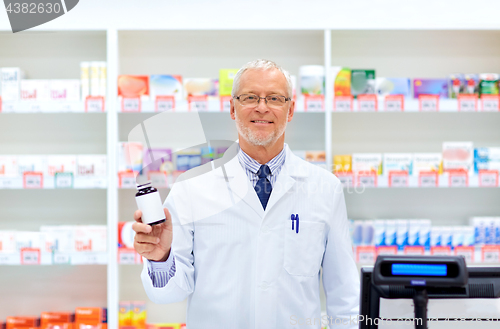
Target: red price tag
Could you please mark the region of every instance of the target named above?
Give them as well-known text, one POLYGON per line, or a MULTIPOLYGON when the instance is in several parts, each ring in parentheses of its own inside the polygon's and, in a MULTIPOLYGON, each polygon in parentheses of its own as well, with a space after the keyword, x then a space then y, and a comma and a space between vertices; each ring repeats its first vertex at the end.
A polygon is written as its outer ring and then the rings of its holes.
POLYGON ((404 95, 389 95, 387 96, 386 96, 384 101, 385 107, 385 111, 388 112, 400 112, 404 111, 404 95))
POLYGON ((404 254, 407 255, 423 255, 425 250, 423 246, 405 246, 404 249, 404 254))
POLYGON ((23 188, 28 189, 36 189, 43 188, 43 173, 39 172, 24 172, 23 175, 23 188))
POLYGON ((121 264, 136 264, 136 253, 135 249, 125 248, 118 248, 118 263, 121 264))
POLYGON ((363 171, 361 171, 356 174, 357 179, 357 186, 371 187, 372 188, 377 187, 377 173, 373 171, 367 172, 363 171))
POLYGON ((481 94, 482 110, 484 112, 498 112, 500 109, 500 96, 498 95, 493 95, 483 94, 482 96, 481 94))
POLYGON ((479 186, 482 187, 498 187, 499 183, 499 172, 496 170, 479 170, 479 186))
POLYGON ((482 247, 481 251, 482 257, 482 262, 489 263, 498 263, 500 260, 500 246, 496 245, 487 245, 482 247))
POLYGON ((419 187, 425 187, 423 188, 432 187, 437 187, 438 185, 438 172, 432 172, 434 171, 427 172, 423 172, 423 171, 419 173, 419 187))
POLYGON ((170 95, 159 95, 161 96, 156 96, 155 103, 155 111, 158 112, 167 112, 174 111, 175 107, 175 97, 170 95))
POLYGON ((409 176, 407 171, 390 171, 389 174, 389 187, 408 187, 409 183, 409 176))
POLYGON ((118 173, 119 179, 118 178, 119 188, 136 188, 136 177, 138 173, 136 172, 120 172, 118 173))
POLYGON ((459 94, 458 97, 458 110, 461 112, 473 112, 477 111, 478 107, 477 106, 478 100, 478 96, 474 94, 459 94))
POLYGON ((439 111, 439 95, 419 95, 419 111, 424 112, 435 112, 439 111))
POLYGON ((453 171, 449 171, 449 187, 468 187, 468 174, 466 171, 462 170, 451 170, 453 171))
POLYGON ((446 256, 451 255, 451 247, 447 246, 433 246, 435 247, 431 247, 431 255, 442 256, 446 256))
POLYGON ((354 176, 352 172, 336 172, 335 174, 340 181, 343 185, 343 187, 353 187, 354 185, 354 176))
POLYGON ((149 171, 148 174, 148 180, 152 180, 152 185, 156 187, 167 187, 168 183, 167 173, 163 171, 149 171))
POLYGON ((220 108, 221 112, 230 112, 230 108, 231 108, 230 102, 232 98, 231 96, 221 96, 220 99, 220 108))
POLYGON ((41 258, 40 249, 36 248, 22 248, 21 251, 21 264, 24 265, 36 265, 40 264, 41 258))
POLYGON ((324 96, 322 95, 304 95, 304 111, 307 112, 320 112, 324 110, 324 96))
POLYGON ((358 246, 356 249, 356 260, 358 263, 373 264, 375 261, 376 255, 376 251, 375 246, 358 246))
POLYGON ((358 98, 358 110, 361 112, 375 112, 378 110, 377 97, 375 94, 361 94, 363 95, 358 95, 357 100, 358 98))
POLYGON ((141 107, 142 103, 140 97, 123 97, 122 100, 122 112, 141 112, 141 107))
POLYGON ((100 113, 105 111, 105 100, 103 96, 87 96, 85 100, 85 112, 92 113, 100 113))
POLYGON ((208 96, 204 95, 205 96, 188 96, 189 111, 203 112, 207 112, 208 110, 208 96))
POLYGON ((352 110, 353 97, 351 96, 335 96, 334 101, 334 110, 337 112, 351 112, 352 110))
POLYGON ((475 261, 474 260, 475 248, 472 246, 456 246, 454 249, 454 251, 455 255, 462 256, 465 258, 467 263, 471 263, 475 261))
POLYGON ((377 248, 377 256, 380 255, 397 255, 398 247, 396 246, 380 246, 378 247, 377 248))

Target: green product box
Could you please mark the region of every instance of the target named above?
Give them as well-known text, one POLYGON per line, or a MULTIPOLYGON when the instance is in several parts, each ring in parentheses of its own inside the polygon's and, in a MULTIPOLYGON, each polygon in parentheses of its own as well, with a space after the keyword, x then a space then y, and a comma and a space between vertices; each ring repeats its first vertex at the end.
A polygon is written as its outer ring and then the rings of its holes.
POLYGON ((361 94, 375 94, 376 91, 375 86, 375 70, 361 70, 355 69, 351 71, 351 92, 354 97, 361 94))
POLYGON ((500 90, 499 86, 500 82, 500 75, 498 74, 480 74, 479 91, 481 95, 484 94, 496 95, 500 94, 500 90))
POLYGON ((232 91, 233 81, 235 76, 238 71, 238 69, 220 69, 219 72, 219 96, 230 96, 232 91))

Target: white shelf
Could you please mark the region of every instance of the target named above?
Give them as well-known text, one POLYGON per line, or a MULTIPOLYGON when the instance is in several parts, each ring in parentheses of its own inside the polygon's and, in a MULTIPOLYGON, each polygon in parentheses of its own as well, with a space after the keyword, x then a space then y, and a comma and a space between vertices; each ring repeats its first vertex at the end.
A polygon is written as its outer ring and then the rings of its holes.
MULTIPOLYGON (((75 189, 103 189, 107 188, 108 178, 107 176, 103 177, 85 177, 75 176, 74 178, 73 187, 69 187, 75 189)), ((23 177, 16 177, 14 178, 0 178, 0 189, 25 189, 23 186, 23 177)), ((56 187, 54 177, 44 177, 43 182, 43 189, 64 188, 62 187, 56 187)))
MULTIPOLYGON (((32 265, 106 265, 108 262, 108 254, 105 252, 85 252, 63 253, 54 253, 40 252, 40 260, 39 264, 29 264, 32 265)), ((28 266, 28 264, 22 264, 22 260, 21 253, 0 253, 0 265, 24 265, 28 266)))
POLYGON ((15 102, 7 101, 2 101, 1 113, 85 113, 85 102, 79 101, 19 101, 15 102))

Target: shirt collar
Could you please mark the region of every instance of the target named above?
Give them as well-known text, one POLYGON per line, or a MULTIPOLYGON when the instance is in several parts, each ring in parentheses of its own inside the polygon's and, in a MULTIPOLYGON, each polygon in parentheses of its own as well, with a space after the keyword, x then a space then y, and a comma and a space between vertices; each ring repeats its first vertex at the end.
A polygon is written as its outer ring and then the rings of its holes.
MULTIPOLYGON (((256 174, 262 165, 259 162, 252 158, 247 154, 239 147, 238 154, 238 159, 242 167, 256 174)), ((269 167, 272 175, 274 175, 280 167, 284 164, 286 152, 285 153, 286 146, 286 142, 283 148, 279 154, 266 163, 269 167)))

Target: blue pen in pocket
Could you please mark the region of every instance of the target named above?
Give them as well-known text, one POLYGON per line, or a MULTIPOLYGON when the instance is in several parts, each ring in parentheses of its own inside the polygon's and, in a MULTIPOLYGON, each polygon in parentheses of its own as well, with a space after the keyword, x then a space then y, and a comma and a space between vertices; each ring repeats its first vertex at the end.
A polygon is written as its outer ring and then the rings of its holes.
POLYGON ((297 234, 299 231, 299 218, 298 214, 294 215, 293 213, 291 216, 292 226, 292 230, 296 229, 295 230, 297 234), (296 225, 294 225, 294 221, 296 221, 296 225))

